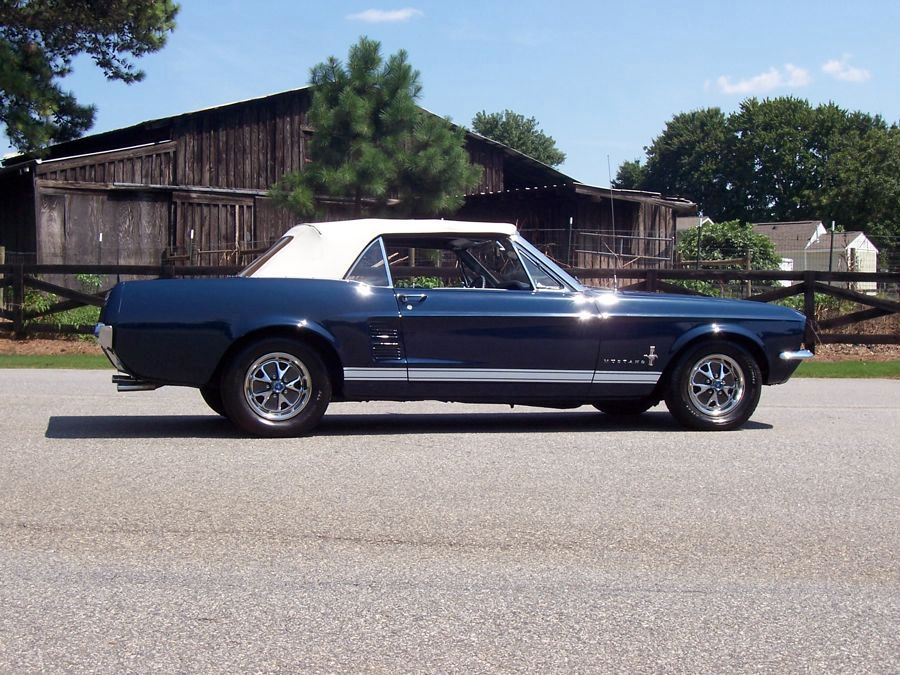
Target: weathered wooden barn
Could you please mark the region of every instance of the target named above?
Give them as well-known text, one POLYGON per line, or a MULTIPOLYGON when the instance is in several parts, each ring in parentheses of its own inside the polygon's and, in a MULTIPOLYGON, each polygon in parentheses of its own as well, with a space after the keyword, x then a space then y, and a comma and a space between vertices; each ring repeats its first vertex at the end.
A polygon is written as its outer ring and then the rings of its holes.
MULTIPOLYGON (((0 245, 5 247, 8 261, 55 263, 158 263, 162 260, 200 264, 242 264, 293 224, 295 217, 274 207, 266 192, 280 176, 307 164, 307 140, 314 131, 308 123, 309 87, 151 121, 53 146, 42 159, 18 156, 7 159, 0 168, 0 245)), ((458 218, 517 223, 532 239, 561 262, 583 267, 665 266, 672 256, 676 215, 691 211, 693 205, 683 200, 664 199, 660 195, 588 186, 497 142, 469 133, 466 141, 472 161, 484 167, 482 181, 468 196, 458 218)), ((349 216, 350 205, 323 196, 320 200, 330 220, 349 216)))

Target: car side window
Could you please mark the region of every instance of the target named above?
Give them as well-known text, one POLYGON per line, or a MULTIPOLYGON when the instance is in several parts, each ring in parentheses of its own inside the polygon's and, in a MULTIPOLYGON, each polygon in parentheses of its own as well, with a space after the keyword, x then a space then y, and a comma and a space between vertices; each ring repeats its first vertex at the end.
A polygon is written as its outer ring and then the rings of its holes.
POLYGON ((565 286, 535 262, 528 256, 528 255, 522 254, 521 259, 533 281, 537 290, 565 290, 565 286))
POLYGON ((489 235, 428 235, 415 236, 387 235, 384 240, 394 286, 398 288, 442 288, 512 290, 532 290, 531 282, 516 249, 508 238, 489 235))
POLYGON ((346 276, 348 280, 356 281, 375 286, 391 286, 384 257, 381 240, 377 239, 370 244, 352 267, 346 276))

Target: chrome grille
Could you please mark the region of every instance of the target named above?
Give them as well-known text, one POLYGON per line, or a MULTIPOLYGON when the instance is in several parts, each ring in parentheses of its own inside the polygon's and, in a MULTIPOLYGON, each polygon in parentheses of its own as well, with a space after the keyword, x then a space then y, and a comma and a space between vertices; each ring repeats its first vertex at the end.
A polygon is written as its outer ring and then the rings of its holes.
POLYGON ((371 347, 372 357, 373 361, 397 361, 403 358, 401 341, 398 328, 390 326, 384 323, 376 322, 372 322, 369 327, 370 331, 371 347))

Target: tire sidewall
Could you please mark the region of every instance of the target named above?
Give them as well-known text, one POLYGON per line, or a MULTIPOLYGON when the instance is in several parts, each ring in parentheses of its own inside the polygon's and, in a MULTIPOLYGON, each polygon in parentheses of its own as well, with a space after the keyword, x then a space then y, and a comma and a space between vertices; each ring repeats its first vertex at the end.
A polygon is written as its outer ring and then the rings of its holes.
POLYGON ((755 410, 759 401, 762 386, 760 369, 756 361, 748 351, 739 345, 731 342, 707 341, 690 348, 677 362, 673 369, 665 400, 668 408, 678 421, 690 428, 702 430, 728 430, 737 428, 746 422, 755 410), (697 409, 692 402, 689 394, 691 370, 701 359, 714 354, 721 354, 729 357, 736 362, 743 372, 745 383, 744 395, 738 406, 721 416, 711 416, 697 409))
POLYGON ((317 425, 331 400, 331 385, 327 370, 321 358, 314 349, 298 341, 280 338, 267 338, 250 344, 235 355, 223 375, 221 383, 221 392, 223 407, 229 418, 238 428, 250 434, 271 437, 285 437, 301 435, 309 431, 317 425), (305 407, 295 416, 286 420, 276 421, 262 418, 251 409, 243 393, 245 377, 248 369, 259 357, 279 352, 289 354, 303 362, 309 372, 310 386, 310 398, 305 407))

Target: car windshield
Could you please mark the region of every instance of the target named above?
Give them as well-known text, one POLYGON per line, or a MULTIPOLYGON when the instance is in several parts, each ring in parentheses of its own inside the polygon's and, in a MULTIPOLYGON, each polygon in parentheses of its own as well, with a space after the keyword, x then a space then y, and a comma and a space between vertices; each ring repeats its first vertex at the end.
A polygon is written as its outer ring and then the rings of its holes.
POLYGON ((517 245, 522 247, 526 251, 538 262, 565 283, 569 285, 575 290, 584 290, 584 286, 574 277, 568 273, 561 267, 520 235, 517 234, 512 236, 512 241, 517 245))

